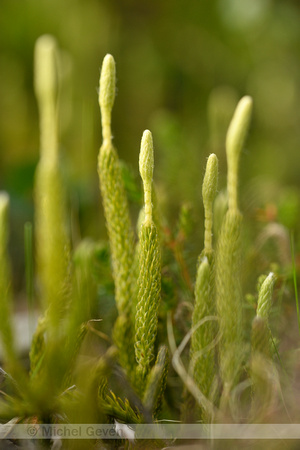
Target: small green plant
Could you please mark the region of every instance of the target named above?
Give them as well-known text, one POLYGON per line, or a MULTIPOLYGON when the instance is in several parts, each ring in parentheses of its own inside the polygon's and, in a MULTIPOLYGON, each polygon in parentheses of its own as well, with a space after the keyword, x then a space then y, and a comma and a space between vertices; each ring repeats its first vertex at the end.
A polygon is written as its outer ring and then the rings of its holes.
POLYGON ((228 204, 228 210, 225 215, 220 232, 216 260, 216 302, 221 335, 219 356, 221 377, 224 385, 223 395, 225 398, 237 382, 242 367, 243 339, 242 328, 243 324, 242 313, 242 294, 240 277, 241 259, 241 238, 242 216, 238 208, 238 170, 240 155, 248 129, 251 115, 252 99, 245 96, 238 104, 227 134, 226 143, 226 149, 228 169, 227 182, 228 204))
POLYGON ((157 318, 160 301, 161 279, 161 266, 159 241, 157 229, 152 217, 152 204, 151 199, 152 181, 154 161, 153 152, 152 134, 148 130, 144 132, 141 145, 140 160, 140 173, 143 181, 145 202, 145 218, 140 228, 139 239, 139 270, 137 302, 136 310, 135 323, 136 332, 135 339, 135 350, 136 358, 138 365, 137 370, 142 393, 144 390, 144 384, 154 358, 154 349, 157 330, 157 318))
POLYGON ((115 63, 112 55, 107 55, 104 59, 100 79, 99 102, 102 118, 103 142, 99 153, 98 170, 108 233, 110 244, 112 267, 115 286, 115 299, 119 314, 114 327, 114 340, 118 348, 123 367, 129 373, 133 371, 134 359, 133 354, 130 348, 133 344, 133 324, 132 309, 134 290, 133 270, 134 250, 134 237, 129 215, 128 203, 127 199, 119 161, 116 150, 112 145, 111 126, 111 113, 115 97, 115 63))
MULTIPOLYGON (((243 219, 238 204, 238 173, 239 161, 249 127, 252 109, 252 99, 246 95, 238 104, 227 133, 226 148, 228 169, 227 180, 227 195, 219 193, 215 204, 218 187, 218 158, 214 153, 208 157, 202 191, 204 214, 204 247, 198 259, 191 311, 190 328, 185 337, 176 327, 175 310, 181 302, 164 271, 164 232, 156 220, 153 176, 154 156, 152 133, 147 130, 142 135, 139 168, 144 190, 144 205, 139 218, 137 240, 132 225, 121 163, 112 142, 111 115, 115 97, 116 72, 114 58, 110 54, 104 58, 100 79, 99 101, 101 113, 103 141, 99 154, 98 171, 109 242, 109 259, 104 245, 85 239, 73 251, 67 223, 68 214, 65 197, 65 187, 60 164, 57 125, 58 106, 57 102, 59 54, 55 40, 50 36, 42 36, 35 46, 35 89, 40 113, 41 153, 35 179, 35 265, 38 284, 37 294, 41 302, 42 310, 33 338, 29 355, 30 371, 22 368, 17 356, 11 322, 10 270, 6 248, 8 231, 7 216, 8 194, 0 193, 0 331, 3 344, 3 365, 7 371, 8 392, 0 398, 0 416, 2 421, 18 418, 19 422, 57 423, 62 421, 68 423, 146 423, 166 419, 178 420, 180 416, 179 399, 181 394, 186 402, 196 402, 193 420, 208 423, 225 420, 236 421, 246 420, 236 413, 237 407, 236 393, 246 381, 251 387, 251 396, 245 400, 250 412, 245 419, 251 422, 259 408, 261 420, 273 394, 270 374, 274 368, 274 342, 269 325, 273 289, 276 277, 272 272, 260 282, 256 312, 249 318, 244 316, 245 302, 242 288, 241 267, 244 256, 242 246, 243 219), (112 273, 117 318, 105 328, 112 331, 107 334, 96 328, 97 321, 110 321, 102 312, 102 305, 97 303, 100 287, 105 293, 110 265, 112 273), (168 380, 168 371, 177 388, 175 392, 168 380), (263 391, 271 393, 260 402, 259 398, 263 391), (169 348, 171 352, 174 372, 169 363, 169 348), (190 350, 181 357, 190 340, 190 350), (214 227, 214 214, 219 225, 214 227)), ((182 209, 181 221, 185 230, 189 211, 182 209)), ((177 247, 176 263, 183 265, 181 247, 177 247)), ((117 444, 102 441, 103 446, 116 448, 117 444)), ((78 443, 70 441, 67 448, 78 448, 78 443)), ((87 441, 80 448, 90 448, 92 444, 87 441)))

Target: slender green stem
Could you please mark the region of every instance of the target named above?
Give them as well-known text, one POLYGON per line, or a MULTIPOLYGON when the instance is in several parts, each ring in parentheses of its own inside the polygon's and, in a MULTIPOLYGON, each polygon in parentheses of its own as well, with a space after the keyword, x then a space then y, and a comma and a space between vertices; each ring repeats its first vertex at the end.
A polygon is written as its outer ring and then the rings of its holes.
POLYGON ((26 289, 27 301, 28 305, 29 317, 29 335, 32 336, 34 329, 34 309, 33 286, 33 228, 31 222, 26 222, 24 228, 24 241, 25 263, 26 289))
POLYGON ((296 305, 297 313, 298 326, 299 330, 299 335, 300 333, 300 318, 299 301, 297 283, 296 265, 295 262, 295 253, 294 238, 294 234, 292 231, 290 235, 291 249, 292 261, 293 275, 293 279, 295 294, 296 305))

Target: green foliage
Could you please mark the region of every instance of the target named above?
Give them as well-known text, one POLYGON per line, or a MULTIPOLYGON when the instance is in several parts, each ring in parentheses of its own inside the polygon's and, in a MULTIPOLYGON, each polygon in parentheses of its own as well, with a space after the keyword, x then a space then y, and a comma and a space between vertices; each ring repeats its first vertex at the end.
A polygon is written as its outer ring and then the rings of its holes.
POLYGON ((164 393, 166 386, 168 370, 169 362, 168 348, 166 346, 162 346, 158 352, 156 361, 148 377, 147 383, 143 399, 143 403, 146 409, 151 412, 154 417, 157 417, 161 410, 164 393))
POLYGON ((255 356, 255 353, 260 353, 264 355, 269 356, 270 352, 269 351, 270 335, 266 319, 258 315, 253 319, 252 326, 252 352, 255 356))
POLYGON ((209 263, 205 256, 199 265, 197 273, 195 289, 195 302, 192 320, 192 326, 194 330, 191 339, 191 362, 193 365, 193 376, 197 384, 202 392, 206 397, 210 397, 210 391, 216 375, 215 358, 215 350, 213 342, 216 337, 216 328, 213 321, 215 312, 213 280, 213 267, 209 263), (207 323, 205 321, 207 317, 207 323))
POLYGON ((136 325, 135 348, 138 367, 138 371, 141 377, 141 392, 143 392, 143 384, 149 371, 151 362, 154 358, 154 347, 157 330, 157 316, 160 299, 160 280, 161 276, 160 269, 160 252, 157 231, 155 225, 144 223, 141 228, 139 239, 140 241, 140 272, 138 282, 139 289, 138 292, 138 302, 136 308, 136 317, 135 321, 136 325))
POLYGON ((242 326, 242 305, 241 274, 241 230, 242 218, 240 213, 228 211, 224 220, 218 241, 218 247, 216 257, 216 302, 221 335, 219 359, 220 357, 220 367, 222 379, 229 390, 237 383, 238 376, 241 370, 242 360, 242 337, 243 333, 242 326))
POLYGON ((31 377, 34 378, 40 372, 44 356, 45 356, 45 338, 46 324, 45 318, 41 316, 38 321, 36 329, 32 339, 31 347, 29 356, 30 358, 30 367, 31 377))
POLYGON ((272 404, 274 393, 274 388, 272 379, 276 379, 276 370, 275 365, 272 360, 273 348, 275 344, 269 326, 269 314, 271 307, 272 296, 275 279, 275 275, 271 272, 264 280, 259 288, 259 292, 256 315, 252 322, 251 353, 251 364, 252 392, 252 412, 255 422, 266 413, 265 410, 272 404))
POLYGON ((111 390, 105 398, 105 402, 103 404, 101 401, 101 406, 104 410, 107 415, 117 419, 123 422, 132 424, 137 423, 141 423, 141 416, 138 411, 134 411, 130 405, 128 399, 123 400, 115 395, 111 390))

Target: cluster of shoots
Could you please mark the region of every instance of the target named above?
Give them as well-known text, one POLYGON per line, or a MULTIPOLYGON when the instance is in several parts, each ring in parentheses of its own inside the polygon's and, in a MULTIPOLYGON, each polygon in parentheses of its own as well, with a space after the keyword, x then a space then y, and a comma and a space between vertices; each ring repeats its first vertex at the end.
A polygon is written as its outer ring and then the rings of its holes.
POLYGON ((29 373, 19 367, 11 321, 10 269, 7 252, 9 196, 5 193, 0 193, 0 330, 3 346, 3 362, 13 381, 14 396, 0 399, 0 413, 2 418, 20 417, 19 421, 59 421, 64 417, 70 422, 116 420, 129 423, 152 422, 162 417, 170 354, 172 365, 182 380, 187 403, 191 399, 197 404, 195 420, 209 423, 229 416, 233 420, 232 400, 235 391, 247 374, 250 381, 253 404, 249 414, 256 415, 260 397, 267 382, 261 370, 272 358, 272 338, 268 322, 275 276, 272 272, 266 276, 259 289, 256 315, 252 324, 252 335, 247 343, 244 328, 241 270, 243 261, 242 238, 242 216, 238 203, 238 174, 240 157, 248 131, 252 112, 252 98, 244 96, 238 104, 228 130, 226 141, 227 167, 227 206, 218 235, 213 235, 214 202, 218 192, 218 158, 214 153, 208 157, 202 190, 204 213, 204 247, 199 255, 194 288, 194 299, 191 330, 177 348, 173 318, 170 310, 167 321, 168 336, 163 343, 158 340, 158 327, 161 307, 162 259, 160 228, 156 215, 153 177, 154 165, 154 151, 152 133, 147 129, 142 135, 138 169, 143 183, 144 204, 140 214, 137 238, 133 227, 118 153, 112 142, 111 119, 115 98, 116 74, 114 58, 106 54, 102 65, 99 95, 103 140, 98 159, 98 171, 108 236, 117 315, 111 334, 106 340, 106 351, 90 358, 89 364, 80 366, 78 356, 87 335, 93 329, 93 320, 105 320, 100 311, 92 317, 90 305, 97 294, 97 279, 94 275, 97 243, 85 240, 73 251, 68 227, 65 186, 60 165, 58 127, 59 52, 52 36, 43 36, 37 41, 35 55, 35 88, 40 114, 40 159, 35 176, 35 261, 38 296, 43 310, 32 339, 29 373), (115 395, 110 383, 111 374, 117 365, 128 388, 121 399, 115 395), (188 367, 182 362, 181 353, 189 345, 188 367))

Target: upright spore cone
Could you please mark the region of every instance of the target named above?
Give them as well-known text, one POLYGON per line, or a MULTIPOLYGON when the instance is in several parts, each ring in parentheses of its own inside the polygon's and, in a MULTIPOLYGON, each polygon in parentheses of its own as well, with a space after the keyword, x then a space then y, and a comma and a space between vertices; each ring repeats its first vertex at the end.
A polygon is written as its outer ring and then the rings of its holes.
POLYGON ((229 201, 229 210, 238 210, 237 194, 238 182, 238 171, 240 155, 242 149, 246 138, 250 123, 253 104, 252 98, 249 96, 244 96, 238 104, 228 130, 226 138, 226 150, 228 170, 228 174, 227 185, 229 201))
POLYGON ((56 56, 57 46, 56 41, 54 37, 50 35, 44 35, 37 39, 35 47, 35 55, 34 59, 35 63, 34 72, 35 77, 34 81, 34 85, 36 96, 40 98, 43 98, 48 95, 52 95, 52 93, 57 91, 57 83, 56 60, 56 56))
POLYGON ((142 138, 141 145, 141 149, 139 159, 139 168, 141 177, 143 181, 144 189, 145 216, 145 223, 150 223, 152 220, 152 201, 151 197, 152 191, 152 183, 153 177, 154 159, 152 134, 149 130, 145 130, 142 138))
POLYGON ((58 143, 57 120, 57 100, 58 86, 57 63, 57 56, 58 50, 56 40, 50 35, 42 35, 36 42, 35 48, 34 71, 35 78, 34 83, 35 92, 38 104, 40 119, 40 157, 49 164, 56 164, 56 160, 58 155, 58 143))
POLYGON ((108 54, 104 58, 102 66, 100 79, 99 100, 99 104, 101 109, 102 123, 103 140, 111 141, 111 132, 110 128, 111 122, 111 114, 114 103, 115 97, 116 75, 115 61, 112 55, 108 54))
POLYGON ((212 238, 213 216, 213 205, 217 190, 218 178, 218 160, 216 154, 211 154, 208 159, 207 162, 205 174, 202 187, 202 193, 203 201, 205 216, 205 229, 204 246, 204 250, 206 254, 210 254, 212 251, 212 238))

